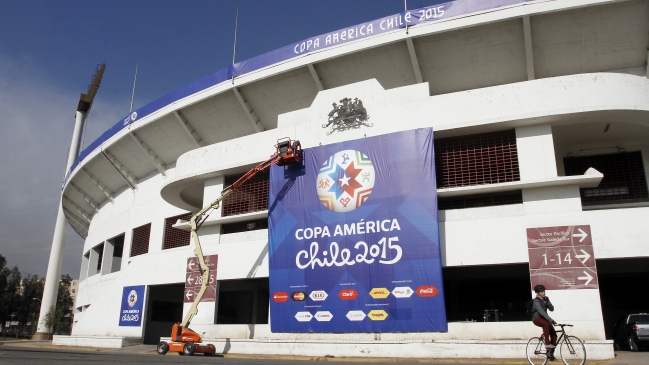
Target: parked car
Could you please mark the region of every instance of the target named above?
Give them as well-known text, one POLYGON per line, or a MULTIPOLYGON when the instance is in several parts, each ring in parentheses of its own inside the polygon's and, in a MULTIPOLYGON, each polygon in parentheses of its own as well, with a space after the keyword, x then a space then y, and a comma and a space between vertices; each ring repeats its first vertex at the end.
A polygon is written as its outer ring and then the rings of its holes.
POLYGON ((619 319, 615 326, 615 335, 614 340, 616 349, 623 347, 628 347, 630 351, 638 351, 640 345, 649 345, 649 314, 645 313, 640 313, 638 314, 629 314, 619 319))

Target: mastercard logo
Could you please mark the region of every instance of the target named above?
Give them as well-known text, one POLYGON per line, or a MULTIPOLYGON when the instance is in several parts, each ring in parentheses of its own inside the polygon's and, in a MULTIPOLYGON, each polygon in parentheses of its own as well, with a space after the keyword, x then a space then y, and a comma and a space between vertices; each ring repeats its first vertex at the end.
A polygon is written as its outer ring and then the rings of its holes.
POLYGON ((305 301, 307 296, 305 292, 293 292, 291 296, 292 300, 295 301, 305 301))

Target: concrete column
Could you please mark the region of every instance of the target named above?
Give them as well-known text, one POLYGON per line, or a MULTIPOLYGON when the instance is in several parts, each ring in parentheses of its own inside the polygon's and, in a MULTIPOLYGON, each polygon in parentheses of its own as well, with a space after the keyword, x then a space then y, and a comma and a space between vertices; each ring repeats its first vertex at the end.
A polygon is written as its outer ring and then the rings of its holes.
MULTIPOLYGON (((37 332, 32 339, 47 339, 51 329, 45 325, 45 315, 56 305, 62 260, 63 251, 64 251, 67 227, 62 207, 61 200, 58 207, 58 211, 53 238, 52 245, 45 282, 38 323, 37 332)), ((81 142, 81 137, 87 113, 85 112, 77 111, 75 125, 69 153, 66 166, 66 173, 68 172, 78 156, 81 142)))
POLYGON ((517 149, 519 164, 521 181, 527 181, 531 180, 555 177, 557 176, 557 171, 551 125, 533 125, 535 126, 522 127, 516 128, 517 149))

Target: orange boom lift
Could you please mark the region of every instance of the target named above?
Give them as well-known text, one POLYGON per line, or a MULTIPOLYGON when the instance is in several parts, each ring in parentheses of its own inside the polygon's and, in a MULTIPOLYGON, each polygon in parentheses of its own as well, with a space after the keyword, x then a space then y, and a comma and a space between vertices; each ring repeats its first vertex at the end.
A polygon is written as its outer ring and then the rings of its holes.
POLYGON ((197 231, 205 220, 208 212, 219 207, 220 202, 258 173, 266 170, 275 165, 282 166, 302 162, 302 149, 299 141, 292 141, 287 137, 278 140, 275 146, 276 152, 268 159, 249 171, 231 185, 225 188, 217 198, 208 205, 192 216, 189 222, 191 230, 191 235, 195 245, 194 253, 198 259, 201 271, 202 281, 201 288, 188 312, 181 323, 173 324, 171 332, 171 342, 161 341, 157 347, 158 354, 163 355, 170 351, 174 351, 182 355, 192 355, 196 353, 202 353, 207 356, 215 356, 216 349, 212 344, 202 345, 202 336, 188 328, 191 320, 198 311, 198 305, 207 287, 209 281, 210 271, 205 262, 197 231))

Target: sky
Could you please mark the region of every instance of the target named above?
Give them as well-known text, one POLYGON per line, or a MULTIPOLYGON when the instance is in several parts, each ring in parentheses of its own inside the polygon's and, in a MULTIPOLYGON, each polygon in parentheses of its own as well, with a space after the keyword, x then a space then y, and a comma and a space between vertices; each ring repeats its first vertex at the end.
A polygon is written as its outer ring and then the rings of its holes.
MULTIPOLYGON (((232 63, 236 12, 239 12, 235 62, 241 61, 310 37, 401 12, 404 8, 404 0, 107 0, 3 0, 0 15, 0 172, 0 254, 6 257, 8 267, 18 266, 23 276, 46 274, 68 150, 70 145, 79 95, 86 92, 98 64, 106 63, 106 71, 87 120, 82 148, 88 145, 129 112, 136 64, 138 71, 133 106, 134 110, 182 86, 226 67, 232 63)), ((84 240, 68 226, 61 273, 78 279, 84 240)), ((407 0, 408 10, 445 2, 439 0, 407 0)))

